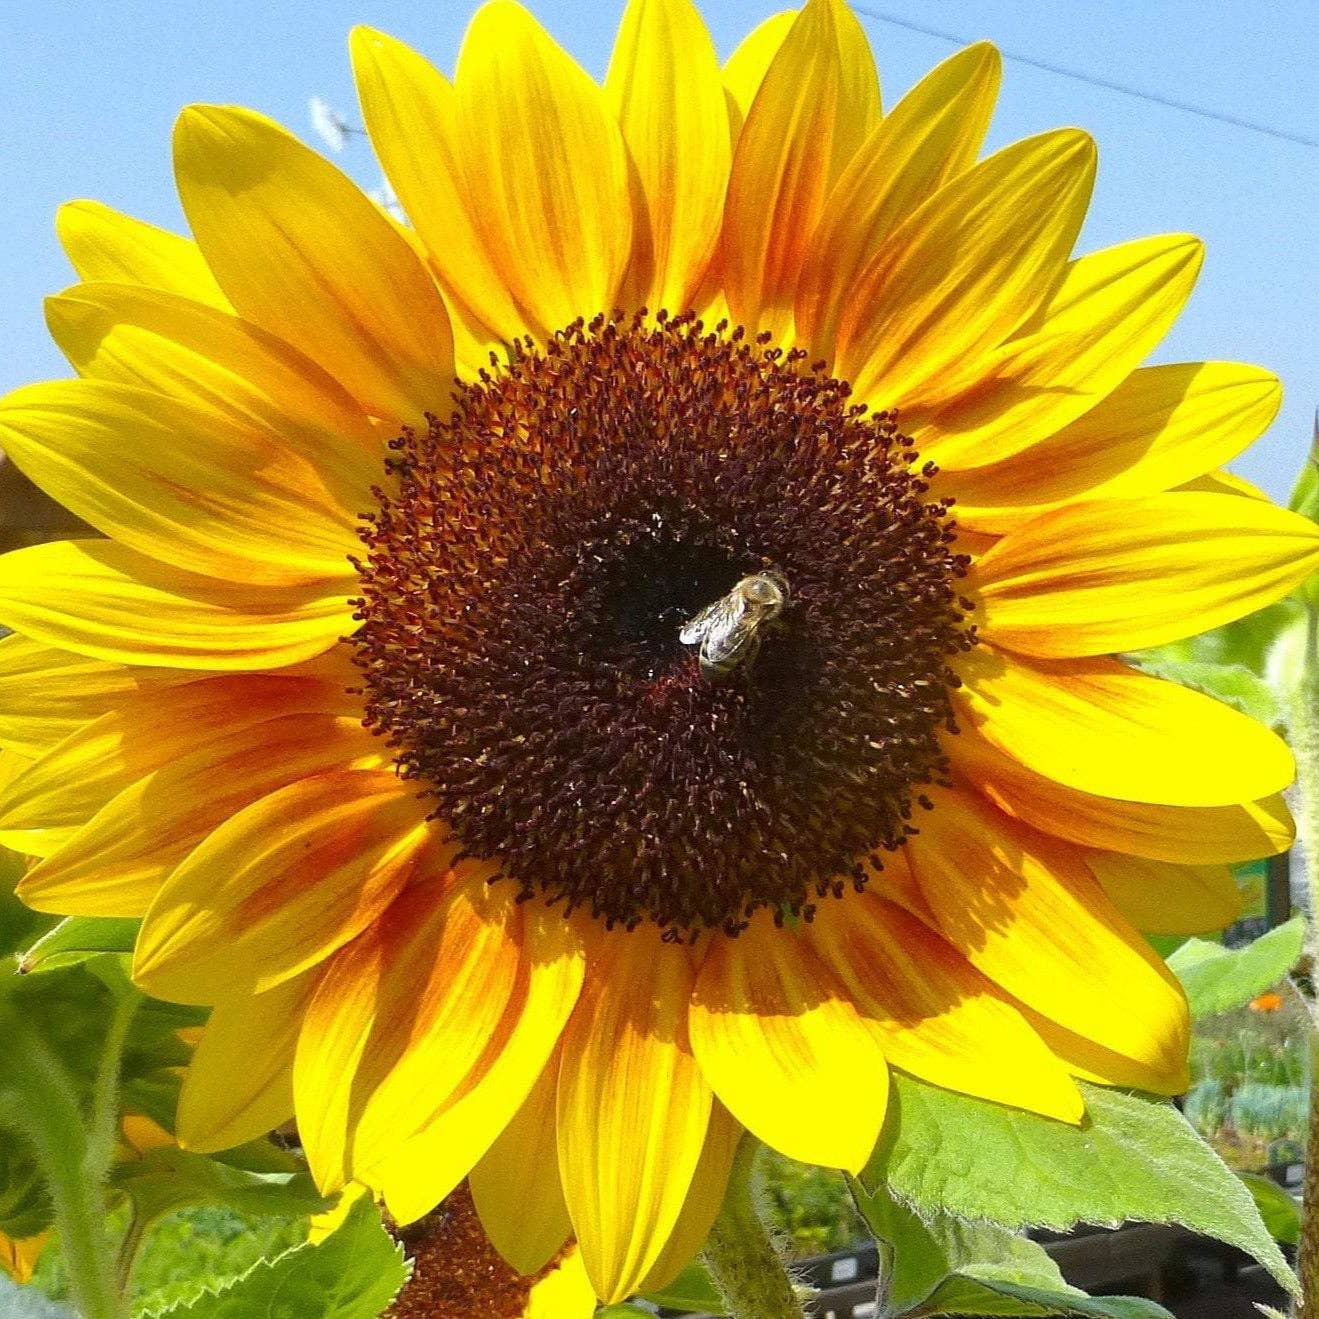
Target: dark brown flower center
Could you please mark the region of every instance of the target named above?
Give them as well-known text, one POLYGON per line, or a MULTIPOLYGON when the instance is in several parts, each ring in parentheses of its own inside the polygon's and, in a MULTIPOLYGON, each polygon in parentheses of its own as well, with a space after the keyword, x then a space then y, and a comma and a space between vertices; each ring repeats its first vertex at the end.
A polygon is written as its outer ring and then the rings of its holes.
POLYGON ((944 505, 926 500, 927 477, 890 414, 868 414, 820 367, 732 331, 664 317, 574 324, 539 351, 530 345, 458 391, 452 415, 395 441, 390 486, 367 521, 357 644, 370 725, 388 737, 403 775, 415 779, 471 856, 494 860, 523 895, 588 910, 612 925, 652 920, 677 935, 715 926, 735 932, 759 906, 808 917, 814 900, 865 882, 870 867, 907 838, 922 786, 945 777, 938 736, 951 725, 949 659, 974 643, 955 584, 965 570, 944 505), (716 672, 692 626, 706 608, 748 589, 748 578, 779 584, 784 599, 731 627, 754 633, 750 650, 716 672))

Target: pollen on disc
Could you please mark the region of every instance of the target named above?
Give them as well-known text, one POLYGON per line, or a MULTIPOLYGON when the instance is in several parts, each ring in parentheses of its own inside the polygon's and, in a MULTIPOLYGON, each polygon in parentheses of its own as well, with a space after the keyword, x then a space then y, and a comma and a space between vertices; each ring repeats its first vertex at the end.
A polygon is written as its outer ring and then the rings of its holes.
POLYGON ((863 883, 912 832, 923 787, 947 777, 939 742, 951 723, 952 658, 975 643, 956 585, 965 570, 946 505, 928 498, 928 476, 891 415, 853 403, 847 385, 761 337, 664 314, 573 323, 541 348, 528 343, 457 390, 451 409, 395 440, 386 480, 364 525, 356 659, 363 671, 369 721, 469 855, 484 859, 525 898, 589 912, 613 926, 653 921, 676 937, 715 927, 736 932, 759 906, 809 916, 814 902, 863 883), (753 662, 730 665, 729 681, 709 681, 683 625, 756 574, 785 583, 786 603, 757 640, 753 662))

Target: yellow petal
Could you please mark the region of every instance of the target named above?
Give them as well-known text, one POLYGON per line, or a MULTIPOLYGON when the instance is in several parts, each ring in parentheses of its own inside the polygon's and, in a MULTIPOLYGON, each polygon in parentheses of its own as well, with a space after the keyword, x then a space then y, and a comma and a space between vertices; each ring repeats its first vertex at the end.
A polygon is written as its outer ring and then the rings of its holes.
MULTIPOLYGON (((559 912, 528 906, 524 911, 524 957, 518 985, 509 1010, 475 1071, 451 1097, 427 1091, 429 1102, 421 1106, 421 1128, 409 1140, 396 1141, 380 1162, 362 1170, 363 1179, 380 1188, 390 1212, 401 1222, 410 1222, 430 1211, 473 1168, 520 1107, 547 1063, 578 998, 584 973, 583 950, 574 925, 559 912)), ((369 1106, 364 1119, 369 1126, 373 1115, 369 1106)))
POLYGON ((53 1229, 47 1229, 39 1233, 23 1238, 13 1238, 0 1231, 0 1270, 19 1284, 26 1284, 31 1280, 38 1260, 51 1238, 53 1229))
POLYGON ((798 16, 798 10, 785 10, 768 17, 751 30, 730 55, 723 68, 723 80, 726 91, 732 103, 734 138, 740 130, 767 72, 798 16))
POLYGON ((703 20, 690 0, 631 0, 624 13, 605 84, 605 97, 619 124, 639 181, 642 208, 634 218, 633 288, 636 299, 647 307, 680 312, 691 308, 716 248, 731 159, 731 148, 725 94, 715 50, 703 20))
POLYGON ((198 675, 186 671, 135 667, 93 659, 41 643, 15 633, 0 639, 0 748, 36 759, 84 724, 98 717, 138 691, 189 681, 198 675))
POLYGON ((1186 1089, 1189 1079, 1185 1072, 1170 1071, 1138 1061, 1103 1047, 1093 1040, 1067 1030, 1045 1016, 1023 1006, 1019 1009, 1026 1020, 1073 1077, 1102 1085, 1142 1090, 1158 1094, 1177 1095, 1186 1089))
POLYGON ((976 563, 972 579, 980 597, 982 634, 996 645, 1026 654, 1056 658, 1095 655, 1146 648, 1203 631, 1244 616, 1282 597, 1319 567, 1319 527, 1306 518, 1263 502, 1216 494, 1177 492, 1124 500, 1100 500, 1065 506, 1031 520, 988 550, 976 563))
POLYGON ((654 1267, 677 1223, 705 1143, 712 1095, 690 1051, 685 1020, 694 977, 685 947, 663 941, 648 923, 632 931, 599 932, 582 998, 565 1033, 558 1091, 558 1148, 565 1198, 587 1271, 601 1299, 609 1304, 628 1296, 654 1267))
POLYGON ((300 781, 253 804, 223 824, 177 869, 155 898, 140 930, 134 961, 134 979, 152 995, 184 1002, 211 1003, 237 991, 262 992, 320 962, 376 920, 434 846, 435 830, 424 822, 425 808, 391 770, 343 770, 300 781))
POLYGON ((998 534, 1010 532, 1043 513, 1075 500, 1153 495, 1188 483, 1235 457, 1270 425, 1282 400, 1278 377, 1257 367, 1224 362, 1206 362, 1137 369, 1106 398, 1069 425, 1004 461, 957 471, 935 481, 934 493, 954 495, 958 526, 998 534))
POLYGON ((692 1260, 704 1244, 723 1204, 734 1159, 744 1134, 743 1129, 716 1098, 712 1106, 705 1143, 678 1224, 657 1261, 639 1287, 643 1293, 667 1287, 692 1260))
POLYGON ((979 732, 986 741, 1037 774, 1094 796, 1183 807, 1227 806, 1272 796, 1293 781, 1294 763, 1285 743, 1270 730, 1209 697, 1106 659, 1049 661, 1002 655, 983 645, 957 663, 965 685, 952 697, 960 720, 979 732))
POLYGON ((790 928, 775 924, 773 913, 761 911, 738 938, 715 937, 698 974, 688 1021, 692 1047, 705 1078, 735 1118, 766 1144, 799 1161, 858 1172, 869 1160, 885 1118, 888 1093, 887 1064, 878 1043, 861 1021, 845 990, 806 941, 790 928), (829 1113, 829 1121, 804 1120, 803 1115, 829 1113))
POLYGON ((1206 473, 1177 487, 1182 490, 1226 494, 1270 502, 1269 496, 1259 487, 1232 472, 1222 469, 1206 473))
POLYGON ((452 390, 452 336, 441 296, 413 251, 368 198, 340 171, 262 115, 232 107, 195 106, 182 113, 175 132, 175 172, 184 209, 205 258, 239 314, 290 343, 331 374, 373 414, 395 421, 422 422, 425 411, 444 412, 452 390))
POLYGON ((810 246, 795 297, 796 336, 815 355, 831 358, 840 320, 854 292, 855 281, 898 226, 945 183, 973 164, 989 123, 1000 82, 1001 62, 996 47, 982 41, 952 56, 922 79, 874 129, 833 188, 810 246))
POLYGON ((145 388, 208 407, 246 429, 258 429, 306 450, 305 430, 315 437, 314 458, 330 473, 366 472, 367 485, 380 476, 382 441, 359 406, 335 379, 280 339, 239 318, 172 293, 121 284, 83 284, 46 300, 46 319, 52 335, 78 373, 109 382, 145 388))
POLYGON ((350 45, 354 74, 366 127, 388 180, 428 252, 451 306, 458 306, 462 319, 482 328, 485 338, 495 343, 511 342, 527 332, 526 318, 509 293, 465 201, 466 188, 457 136, 455 91, 446 78, 420 54, 386 34, 360 26, 351 33, 350 45))
POLYGON ((528 1294, 525 1309, 520 1319, 591 1319, 597 1312, 595 1292, 585 1270, 579 1250, 574 1246, 569 1247, 553 1269, 533 1283, 528 1294))
POLYGON ((555 1109, 559 1062, 556 1051, 515 1115, 471 1172, 468 1183, 487 1238, 513 1268, 525 1275, 538 1272, 562 1247, 572 1230, 558 1172, 555 1109))
POLYGON ((509 290, 542 335, 551 333, 576 319, 611 310, 631 252, 632 224, 627 158, 619 127, 607 110, 601 90, 515 0, 490 0, 474 16, 463 42, 456 69, 457 120, 469 206, 481 238, 509 290))
POLYGON ((789 334, 796 283, 809 244, 833 186, 880 118, 880 93, 874 63, 861 25, 840 0, 810 0, 793 24, 765 74, 736 143, 724 217, 722 256, 725 290, 734 319, 752 332, 769 328, 782 340, 789 334))
POLYGON ((41 757, 0 795, 0 827, 8 830, 80 826, 123 789, 146 774, 189 753, 203 750, 269 719, 289 714, 352 710, 355 702, 332 683, 312 678, 262 674, 205 678, 192 682, 139 692, 72 734, 41 757))
POLYGON ((288 1121, 293 1115, 292 1065, 299 1027, 317 981, 317 973, 311 970, 257 995, 235 994, 220 1000, 213 1009, 183 1079, 176 1117, 176 1129, 180 1146, 206 1153, 228 1149, 259 1137, 288 1121))
POLYGON ((1080 1120, 1083 1102, 1070 1080, 1020 1016, 958 952, 924 924, 900 908, 869 892, 821 902, 806 932, 818 955, 838 976, 893 1065, 940 1086, 1073 1122, 1080 1120))
POLYGON ((1071 263, 1058 286, 1018 336, 985 361, 971 359, 922 400, 933 411, 914 415, 910 400, 905 424, 921 451, 944 469, 983 465, 1021 451, 1076 419, 1112 391, 1164 336, 1189 296, 1203 260, 1203 244, 1191 235, 1175 234, 1137 240, 1085 256, 1071 263))
POLYGON ((984 739, 969 721, 964 721, 960 734, 945 741, 945 748, 959 776, 1003 810, 1035 828, 1078 844, 1180 864, 1195 865, 1245 861, 1288 850, 1295 838, 1295 828, 1281 796, 1217 807, 1187 807, 1124 801, 1075 790, 1031 770, 984 739))
POLYGON ((18 888, 25 902, 39 910, 94 916, 144 916, 163 882, 177 866, 221 824, 257 800, 301 780, 340 768, 379 768, 391 762, 385 745, 361 727, 360 717, 339 718, 326 714, 297 714, 275 718, 232 733, 208 748, 175 758, 118 793, 62 845, 29 870, 18 888))
POLYGON ((186 570, 267 586, 352 579, 348 555, 359 549, 358 515, 371 504, 372 469, 356 445, 347 464, 328 438, 321 447, 234 424, 210 409, 142 389, 92 380, 63 380, 24 387, 0 402, 0 446, 25 474, 80 517, 124 545, 186 570))
POLYGON ((1036 1011, 1069 1030, 1147 1068, 1160 1087, 1174 1093, 1186 1085, 1189 1014, 1179 984, 1140 935, 1122 920, 1073 848, 1025 829, 970 794, 937 788, 930 793, 935 808, 921 817, 919 842, 912 850, 912 868, 944 934, 979 971, 1036 1011))
POLYGON ((1035 310, 1059 278, 1083 220, 1093 181, 1096 155, 1092 140, 1078 129, 1061 129, 1018 142, 972 167, 945 185, 891 235, 850 289, 849 306, 840 323, 837 348, 838 374, 852 383, 857 397, 880 407, 917 408, 940 393, 945 376, 987 359, 1035 310))
POLYGON ((116 211, 99 202, 83 200, 66 203, 58 210, 56 224, 58 237, 81 280, 133 284, 177 294, 226 311, 230 307, 195 242, 116 211))
POLYGON ((1134 927, 1149 934, 1203 934, 1223 930, 1243 914, 1244 897, 1229 865, 1187 866, 1107 852, 1096 852, 1086 855, 1086 863, 1113 904, 1134 927))
POLYGON ((103 660, 186 669, 253 670, 293 664, 326 651, 357 627, 346 597, 316 585, 274 588, 227 582, 174 569, 112 541, 60 541, 26 548, 0 556, 0 622, 42 642, 103 660))

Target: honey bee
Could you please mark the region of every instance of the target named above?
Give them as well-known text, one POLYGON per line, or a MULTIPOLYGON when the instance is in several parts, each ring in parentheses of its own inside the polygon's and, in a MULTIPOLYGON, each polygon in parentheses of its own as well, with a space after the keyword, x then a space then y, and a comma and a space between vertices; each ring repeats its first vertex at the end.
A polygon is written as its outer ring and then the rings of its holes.
POLYGON ((702 676, 713 683, 727 679, 740 667, 750 667, 759 653, 764 630, 778 620, 788 602, 789 596, 786 580, 778 573, 771 570, 745 576, 724 596, 702 610, 682 627, 678 638, 683 645, 699 645, 699 663, 702 676))

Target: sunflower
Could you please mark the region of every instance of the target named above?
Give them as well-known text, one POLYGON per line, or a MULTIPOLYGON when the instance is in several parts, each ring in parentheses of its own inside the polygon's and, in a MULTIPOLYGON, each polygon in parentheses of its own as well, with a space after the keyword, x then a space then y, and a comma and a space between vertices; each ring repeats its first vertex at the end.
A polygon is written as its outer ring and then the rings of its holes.
POLYGON ((401 1223, 419 1220, 466 1178, 489 1237, 517 1269, 535 1273, 573 1236, 598 1296, 610 1301, 671 1278, 705 1239, 743 1131, 801 1161, 858 1170, 885 1122, 889 1071, 1075 1124, 1084 1112, 1075 1077, 1170 1094, 1186 1085, 1187 1009, 1179 987, 1138 932, 1215 927, 1236 911, 1229 863, 1287 848, 1290 754, 1269 729, 1114 657, 1212 627, 1278 598, 1319 566, 1319 531, 1219 470, 1275 416, 1280 386, 1265 370, 1223 362, 1139 367, 1190 295, 1202 247, 1178 234, 1072 257, 1096 170, 1093 141, 1075 128, 1048 132, 979 158, 1000 75, 991 45, 956 53, 882 116, 876 69, 860 26, 840 0, 815 0, 754 30, 723 67, 688 0, 631 0, 601 88, 512 0, 492 0, 471 20, 452 83, 408 47, 361 28, 350 43, 366 123, 406 224, 274 123, 243 108, 192 106, 178 120, 174 164, 191 240, 84 201, 63 209, 58 229, 82 282, 49 302, 49 325, 80 378, 19 389, 0 408, 0 442, 20 469, 104 536, 26 548, 0 558, 0 744, 21 770, 0 799, 0 840, 38 856, 21 895, 41 911, 142 918, 134 976, 150 994, 213 1007, 179 1101, 179 1138, 200 1151, 227 1148, 294 1116, 320 1188, 365 1182, 401 1223))

